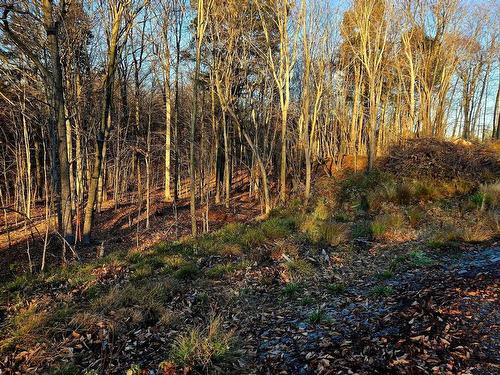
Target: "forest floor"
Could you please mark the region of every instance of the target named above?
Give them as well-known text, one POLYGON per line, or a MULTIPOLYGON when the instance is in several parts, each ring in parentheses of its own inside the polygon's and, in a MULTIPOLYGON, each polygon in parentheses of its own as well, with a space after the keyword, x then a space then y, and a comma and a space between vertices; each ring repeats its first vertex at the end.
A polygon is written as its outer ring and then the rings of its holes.
MULTIPOLYGON (((233 198, 239 202, 232 211, 214 208, 212 232, 195 238, 183 237, 176 241, 170 240, 169 225, 154 227, 163 229, 143 235, 145 244, 133 246, 137 238, 125 212, 119 220, 101 219, 100 225, 109 225, 100 238, 107 241, 105 257, 96 259, 95 249, 89 250, 84 262, 49 269, 44 275, 23 273, 0 283, 0 374, 29 373, 69 374, 176 374, 199 373, 241 374, 389 374, 495 374, 500 372, 499 286, 500 262, 498 182, 472 188, 467 182, 401 178, 385 171, 368 174, 354 174, 342 179, 324 177, 316 179, 313 198, 306 207, 296 198, 285 207, 274 210, 266 220, 251 220, 260 214, 259 206, 245 194, 233 198), (118 235, 112 240, 108 233, 114 229, 118 235), (118 231, 124 225, 128 233, 118 231)), ((187 209, 178 216, 188 228, 187 209)), ((163 215, 155 215, 152 222, 165 220, 163 215)))

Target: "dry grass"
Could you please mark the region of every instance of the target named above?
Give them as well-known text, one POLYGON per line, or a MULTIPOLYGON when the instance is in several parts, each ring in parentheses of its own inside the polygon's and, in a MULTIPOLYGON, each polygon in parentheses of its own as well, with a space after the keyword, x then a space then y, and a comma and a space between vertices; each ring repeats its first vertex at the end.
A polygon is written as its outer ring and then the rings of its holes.
POLYGON ((175 341, 170 353, 170 361, 178 365, 186 367, 202 368, 206 369, 210 365, 215 362, 220 361, 230 353, 231 345, 233 334, 231 331, 225 331, 220 317, 216 317, 211 320, 206 328, 195 327, 186 333, 179 336, 175 341))
POLYGON ((398 212, 392 213, 381 214, 375 217, 371 224, 371 228, 372 236, 376 239, 384 239, 387 234, 394 233, 398 231, 402 228, 404 223, 404 219, 402 215, 398 212))

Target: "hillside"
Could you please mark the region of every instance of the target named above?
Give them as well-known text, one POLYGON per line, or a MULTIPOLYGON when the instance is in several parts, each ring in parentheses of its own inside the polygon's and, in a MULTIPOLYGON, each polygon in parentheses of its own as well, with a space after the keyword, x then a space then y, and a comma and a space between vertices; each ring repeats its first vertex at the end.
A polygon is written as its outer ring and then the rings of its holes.
POLYGON ((304 207, 298 198, 272 211, 267 220, 236 220, 209 234, 174 241, 162 241, 130 251, 116 249, 105 257, 31 276, 24 274, 2 284, 1 333, 2 337, 0 369, 5 373, 97 374, 101 373, 126 374, 155 373, 171 374, 194 373, 278 373, 301 374, 355 373, 467 373, 490 374, 498 371, 498 280, 500 267, 499 220, 499 187, 488 171, 483 184, 479 185, 475 173, 447 179, 420 172, 419 180, 393 172, 392 166, 381 159, 379 169, 369 174, 346 172, 343 178, 316 176, 313 199, 304 207))

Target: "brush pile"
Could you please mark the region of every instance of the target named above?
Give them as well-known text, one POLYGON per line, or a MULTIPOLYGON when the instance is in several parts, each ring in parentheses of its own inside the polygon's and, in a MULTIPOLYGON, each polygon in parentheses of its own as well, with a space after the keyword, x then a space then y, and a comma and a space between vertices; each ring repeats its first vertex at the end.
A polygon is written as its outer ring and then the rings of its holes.
POLYGON ((500 153, 488 145, 466 142, 453 142, 428 138, 406 140, 403 144, 393 146, 387 155, 379 160, 379 167, 383 170, 401 177, 418 178, 430 178, 450 181, 457 179, 475 183, 482 183, 500 179, 500 153))

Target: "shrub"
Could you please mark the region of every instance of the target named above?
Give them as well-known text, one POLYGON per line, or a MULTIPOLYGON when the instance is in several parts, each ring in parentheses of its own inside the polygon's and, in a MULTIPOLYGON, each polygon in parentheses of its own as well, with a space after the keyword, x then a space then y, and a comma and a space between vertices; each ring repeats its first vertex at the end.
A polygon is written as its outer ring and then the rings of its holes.
POLYGON ((206 368, 214 362, 222 359, 230 353, 230 346, 232 339, 232 333, 223 331, 221 319, 217 317, 211 320, 207 328, 203 329, 196 327, 192 329, 188 332, 179 336, 175 341, 170 353, 170 358, 175 364, 186 367, 199 367, 206 368))

